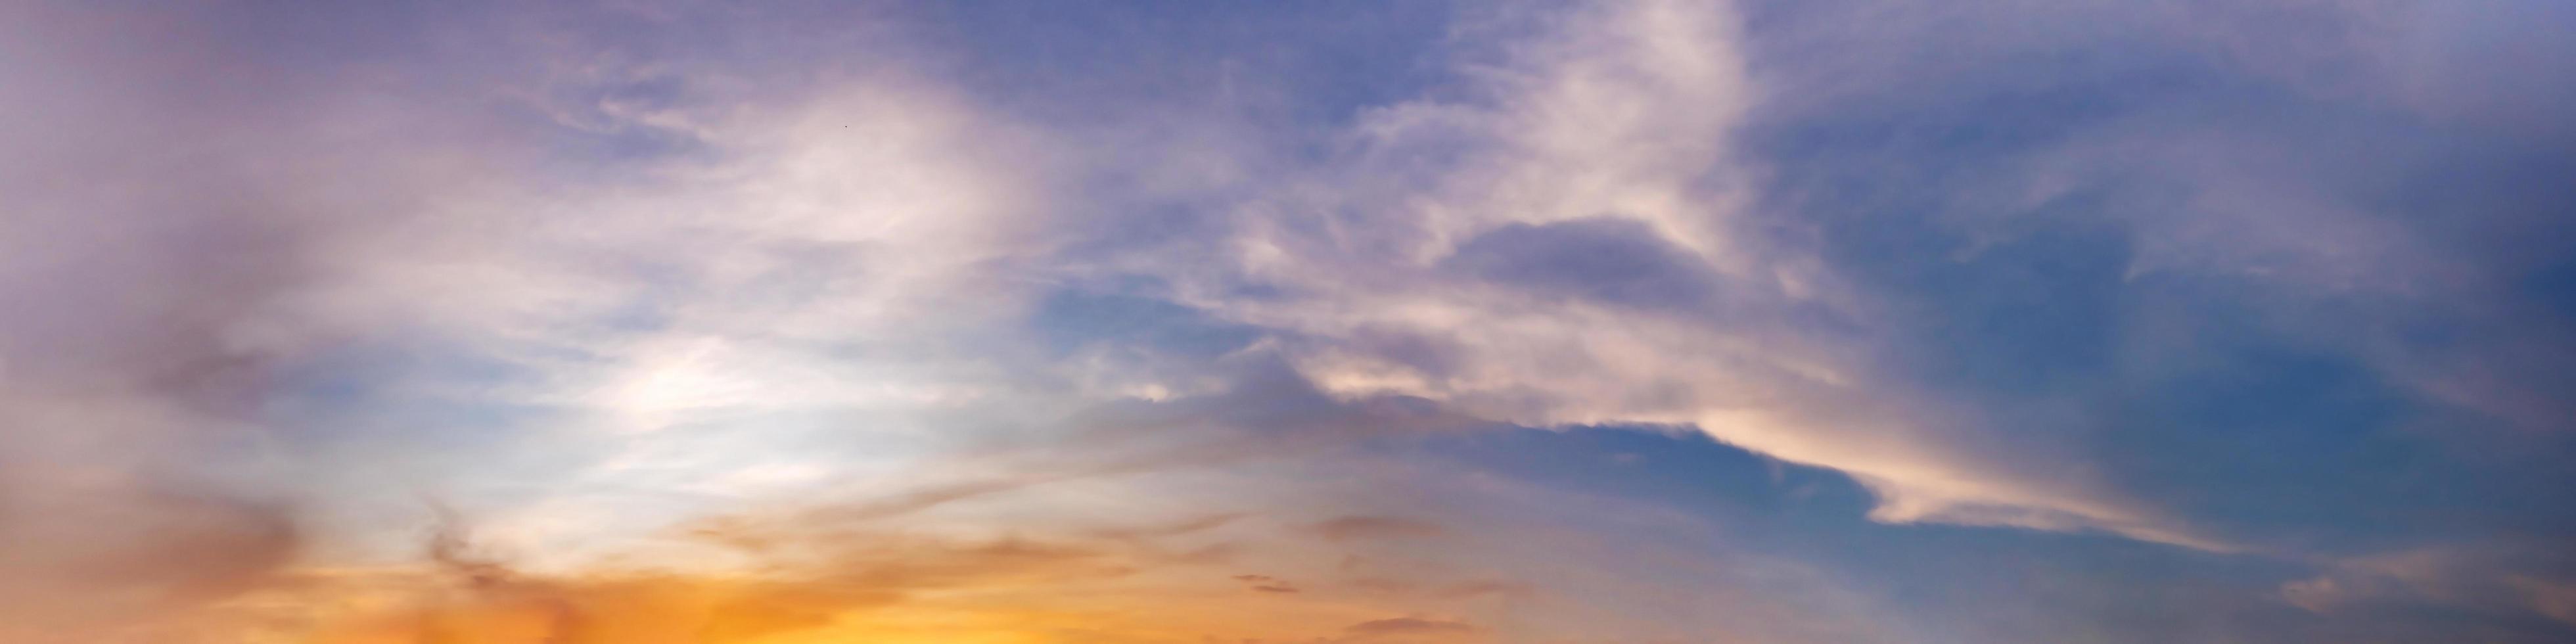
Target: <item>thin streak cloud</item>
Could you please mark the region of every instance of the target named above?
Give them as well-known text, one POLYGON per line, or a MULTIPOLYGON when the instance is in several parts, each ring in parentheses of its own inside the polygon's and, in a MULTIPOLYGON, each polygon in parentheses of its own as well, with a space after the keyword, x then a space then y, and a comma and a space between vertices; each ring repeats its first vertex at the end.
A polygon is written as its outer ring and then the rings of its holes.
POLYGON ((2568 641, 2576 619, 2576 516, 2556 492, 2575 486, 2576 245, 2576 149, 2570 11, 2548 2, 1954 2, 1716 0, 1268 5, 858 2, 647 2, 108 5, 31 0, 0 10, 0 377, 0 640, 45 644, 140 642, 1098 643, 2568 641))

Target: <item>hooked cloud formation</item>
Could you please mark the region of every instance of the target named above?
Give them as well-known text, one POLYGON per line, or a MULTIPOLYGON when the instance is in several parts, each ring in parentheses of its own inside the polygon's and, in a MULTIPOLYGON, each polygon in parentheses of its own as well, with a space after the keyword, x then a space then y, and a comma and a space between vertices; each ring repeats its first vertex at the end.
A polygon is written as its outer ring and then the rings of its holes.
POLYGON ((1777 642, 2562 641, 2576 632, 2575 512, 2558 500, 2576 458, 2576 188, 2576 80, 2575 12, 2543 1, 1905 3, 1684 0, 1296 5, 580 2, 146 7, 33 1, 0 7, 0 303, 0 640, 35 642, 1777 642))

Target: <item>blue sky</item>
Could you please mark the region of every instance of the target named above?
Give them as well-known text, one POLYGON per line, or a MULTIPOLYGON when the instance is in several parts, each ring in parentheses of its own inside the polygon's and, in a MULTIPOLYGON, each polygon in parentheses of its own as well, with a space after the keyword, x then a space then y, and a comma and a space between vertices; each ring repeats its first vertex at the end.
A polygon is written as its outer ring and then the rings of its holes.
POLYGON ((2025 2, 767 3, 644 1, 524 3, 12 3, 1 10, 0 179, 0 302, 0 539, 0 640, 43 642, 2552 642, 2576 639, 2576 290, 2576 50, 2576 8, 2535 0, 2025 2))

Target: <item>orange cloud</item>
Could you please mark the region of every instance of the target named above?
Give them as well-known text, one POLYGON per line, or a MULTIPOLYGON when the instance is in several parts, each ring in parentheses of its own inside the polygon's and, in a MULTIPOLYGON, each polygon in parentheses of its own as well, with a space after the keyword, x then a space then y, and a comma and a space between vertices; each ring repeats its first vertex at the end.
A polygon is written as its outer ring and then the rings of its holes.
POLYGON ((1396 538, 1427 538, 1447 536, 1450 532, 1447 528, 1435 523, 1399 517, 1381 516, 1347 516, 1325 521, 1313 527, 1314 531, 1327 539, 1337 541, 1357 539, 1396 538))
POLYGON ((1461 622, 1413 617, 1404 617, 1366 621, 1344 628, 1348 640, 1383 642, 1400 641, 1453 641, 1478 634, 1483 629, 1461 622))
POLYGON ((598 567, 568 571, 533 570, 477 547, 460 528, 443 529, 429 540, 422 565, 372 569, 306 568, 280 572, 210 599, 202 611, 167 615, 168 629, 89 630, 62 642, 121 641, 270 644, 788 644, 834 642, 1026 643, 1072 641, 1151 644, 1215 641, 1450 642, 1479 633, 1461 624, 1421 617, 1378 598, 1303 592, 1283 579, 1263 574, 1229 574, 1177 543, 1237 519, 1222 515, 1138 530, 1065 530, 1058 534, 940 535, 886 528, 871 522, 814 523, 831 513, 739 514, 696 522, 671 535, 674 543, 706 553, 687 569, 598 567))

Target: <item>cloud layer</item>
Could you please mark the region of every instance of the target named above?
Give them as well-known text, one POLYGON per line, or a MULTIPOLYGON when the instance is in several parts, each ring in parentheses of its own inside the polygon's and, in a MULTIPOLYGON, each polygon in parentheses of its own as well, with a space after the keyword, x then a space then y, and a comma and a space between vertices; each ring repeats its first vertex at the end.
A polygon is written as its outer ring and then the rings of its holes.
POLYGON ((0 640, 43 642, 779 642, 2346 641, 2555 641, 2576 632, 2576 516, 2553 498, 2570 480, 2571 251, 2568 47, 2548 38, 2576 14, 2538 3, 1640 2, 1081 8, 1048 5, 607 3, 143 8, 17 3, 0 16, 0 118, 0 427, 0 640))

